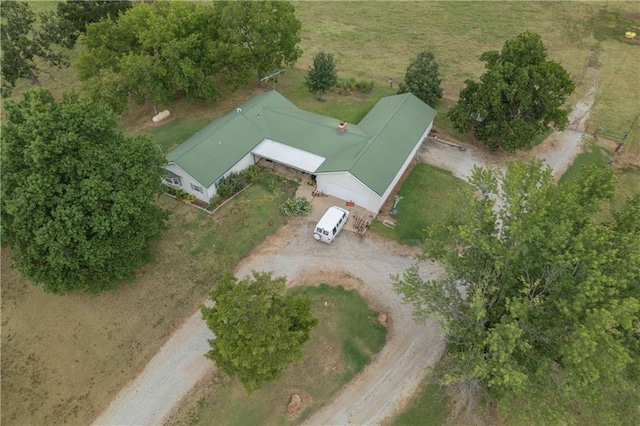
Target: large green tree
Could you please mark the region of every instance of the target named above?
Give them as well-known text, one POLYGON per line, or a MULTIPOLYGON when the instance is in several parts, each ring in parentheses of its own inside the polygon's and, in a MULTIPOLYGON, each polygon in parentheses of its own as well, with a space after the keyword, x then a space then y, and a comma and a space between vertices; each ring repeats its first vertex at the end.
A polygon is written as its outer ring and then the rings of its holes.
POLYGON ((96 22, 109 17, 115 20, 119 14, 131 8, 132 4, 130 0, 68 0, 63 2, 58 3, 56 9, 56 22, 58 33, 58 39, 60 44, 68 48, 73 48, 79 36, 84 33, 88 24, 96 22))
POLYGON ((311 303, 309 299, 293 293, 286 293, 285 277, 272 278, 271 273, 255 273, 239 281, 232 274, 225 274, 211 294, 214 305, 209 308, 202 306, 201 310, 209 328, 215 333, 215 338, 210 340, 211 350, 206 356, 215 362, 220 369, 230 376, 237 376, 241 381, 248 392, 255 390, 265 382, 277 379, 289 363, 303 357, 302 345, 309 339, 309 332, 317 323, 311 312, 311 303))
POLYGON ((572 407, 580 406, 584 416, 597 423, 624 423, 635 414, 631 411, 607 409, 620 397, 640 398, 640 247, 640 193, 628 200, 624 208, 603 222, 602 202, 613 194, 614 178, 612 170, 590 168, 577 183, 556 185, 549 169, 544 169, 538 161, 527 164, 513 162, 504 173, 491 169, 476 169, 471 182, 479 192, 467 194, 456 211, 446 222, 430 228, 423 255, 441 262, 446 271, 436 280, 422 280, 415 266, 393 280, 396 290, 415 305, 418 319, 435 313, 444 325, 447 341, 446 381, 486 389, 505 406, 516 406, 535 423, 571 422, 572 407))
POLYGON ((275 70, 285 65, 293 66, 302 53, 301 49, 297 46, 300 41, 301 22, 296 18, 294 6, 290 3, 283 1, 233 1, 229 2, 216 2, 221 40, 232 46, 237 47, 238 58, 243 58, 246 68, 257 71, 258 80, 262 79, 267 72, 275 70))
POLYGON ((403 93, 410 92, 430 106, 434 106, 436 101, 442 97, 441 79, 439 73, 439 67, 432 52, 428 51, 422 51, 410 62, 405 73, 404 82, 400 84, 399 93, 403 93))
POLYGON ((335 66, 333 54, 321 51, 315 55, 313 61, 313 66, 310 67, 305 78, 304 84, 311 93, 317 94, 319 99, 327 91, 331 89, 337 82, 337 72, 335 66))
POLYGON ((551 125, 558 129, 564 128, 567 123, 567 111, 562 108, 567 98, 574 91, 574 85, 567 71, 558 62, 547 60, 547 51, 539 35, 526 32, 506 41, 501 51, 489 51, 482 54, 479 58, 485 62, 486 71, 480 78, 480 82, 466 80, 466 87, 461 90, 458 103, 449 111, 449 117, 456 130, 463 132, 472 130, 476 138, 490 147, 512 151, 529 146, 532 141, 537 135, 543 133, 551 125))
POLYGON ((83 87, 93 99, 109 106, 118 113, 125 110, 128 98, 140 103, 151 100, 158 105, 168 102, 178 95, 201 99, 215 99, 220 96, 219 77, 231 86, 247 80, 247 73, 242 71, 242 60, 237 57, 237 52, 220 40, 214 9, 211 5, 191 2, 160 2, 151 4, 138 4, 120 15, 117 21, 105 20, 88 25, 77 60, 79 75, 83 87))
POLYGON ((41 86, 39 75, 41 71, 40 64, 61 68, 68 65, 67 57, 56 45, 56 34, 53 28, 53 14, 40 14, 38 23, 38 18, 28 3, 15 1, 1 1, 0 6, 1 23, 0 28, 0 42, 2 53, 0 64, 2 79, 1 91, 3 97, 9 96, 15 87, 18 79, 26 79, 36 86, 41 86))
POLYGON ((156 197, 161 194, 164 158, 148 136, 127 137, 118 130, 116 119, 101 106, 68 92, 58 103, 46 89, 38 88, 27 91, 20 101, 5 103, 6 122, 2 127, 1 225, 3 241, 11 247, 14 263, 19 271, 49 292, 60 294, 76 290, 99 291, 113 287, 121 281, 130 278, 134 270, 150 258, 149 241, 159 236, 164 227, 165 212, 155 205, 156 197))

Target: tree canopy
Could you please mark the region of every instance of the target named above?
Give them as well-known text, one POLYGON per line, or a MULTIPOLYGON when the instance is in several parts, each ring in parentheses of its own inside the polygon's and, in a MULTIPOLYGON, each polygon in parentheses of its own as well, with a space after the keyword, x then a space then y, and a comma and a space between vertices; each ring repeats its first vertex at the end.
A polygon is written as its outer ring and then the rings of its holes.
POLYGON ((445 273, 435 280, 423 281, 415 267, 394 278, 395 289, 408 301, 415 304, 418 319, 435 313, 443 324, 447 339, 446 381, 486 390, 506 407, 516 399, 518 408, 532 419, 546 423, 571 423, 571 407, 579 403, 585 417, 596 423, 624 423, 634 411, 607 410, 614 400, 626 396, 640 397, 640 286, 640 194, 636 194, 611 220, 594 220, 594 213, 603 218, 602 203, 613 194, 614 176, 611 169, 588 169, 579 182, 556 185, 549 169, 542 168, 540 161, 527 164, 513 162, 504 173, 491 169, 476 169, 471 182, 479 192, 467 194, 456 212, 446 222, 430 228, 423 255, 441 262, 445 273))
POLYGON ((311 93, 318 94, 319 99, 327 91, 334 87, 337 82, 337 72, 335 66, 333 54, 321 51, 315 55, 313 61, 313 66, 309 67, 304 83, 307 88, 311 93))
POLYGON ((56 22, 58 33, 58 39, 60 44, 68 48, 73 48, 79 36, 84 33, 88 24, 100 21, 105 18, 109 17, 115 20, 119 14, 132 7, 131 1, 127 0, 119 0, 115 1, 111 0, 68 0, 63 2, 59 2, 56 7, 56 22))
POLYGON ((60 68, 68 65, 67 56, 56 47, 56 33, 52 29, 53 15, 40 14, 40 23, 36 26, 37 17, 28 3, 13 1, 2 1, 0 5, 0 15, 2 19, 0 27, 0 42, 2 53, 0 68, 2 76, 2 97, 10 96, 19 79, 28 79, 34 86, 40 86, 39 73, 41 72, 38 62, 55 67, 60 68))
POLYGON ((436 101, 442 97, 443 92, 441 86, 442 81, 439 74, 439 67, 432 52, 428 51, 422 51, 410 62, 405 73, 404 82, 400 84, 399 93, 403 93, 410 92, 424 102, 433 107, 436 101))
POLYGON ((148 136, 126 137, 118 130, 115 118, 101 106, 80 98, 74 93, 66 93, 58 103, 47 90, 37 88, 26 92, 20 101, 6 103, 6 122, 2 127, 1 190, 2 222, 1 226, 3 239, 11 248, 15 265, 19 271, 49 292, 60 294, 76 290, 98 291, 114 287, 118 282, 129 278, 134 270, 150 258, 149 241, 159 236, 164 227, 165 213, 153 203, 161 192, 164 158, 148 136))
POLYGON ((561 108, 574 89, 574 85, 567 71, 558 62, 547 60, 547 51, 539 35, 526 32, 506 41, 501 51, 487 51, 480 56, 487 70, 480 78, 480 83, 470 80, 466 80, 466 87, 461 90, 458 103, 449 111, 449 117, 456 130, 463 132, 472 130, 476 138, 490 147, 512 151, 529 146, 532 141, 537 135, 542 133, 551 125, 561 130, 567 123, 567 111, 561 108))
POLYGON ((295 17, 295 8, 291 3, 282 1, 231 1, 215 3, 221 40, 234 48, 245 64, 245 69, 257 70, 258 81, 269 72, 280 68, 284 65, 292 66, 302 54, 301 49, 297 46, 300 41, 301 22, 295 17))
POLYGON ((289 363, 303 357, 302 345, 309 339, 309 332, 317 323, 311 312, 311 303, 309 299, 297 294, 286 293, 285 277, 272 278, 271 273, 255 273, 239 281, 232 274, 225 274, 211 294, 214 304, 211 308, 201 307, 203 317, 215 335, 215 339, 210 340, 211 350, 206 356, 215 362, 220 369, 230 376, 237 376, 241 381, 248 392, 255 390, 265 382, 277 379, 289 363))
POLYGON ((252 71, 257 69, 260 77, 267 71, 295 62, 302 52, 296 45, 299 41, 300 23, 295 17, 293 6, 285 2, 216 2, 211 4, 191 2, 163 2, 137 4, 120 15, 117 21, 105 20, 88 25, 82 40, 82 47, 76 60, 82 86, 94 100, 104 103, 117 112, 123 112, 129 99, 142 103, 150 99, 157 104, 166 103, 179 96, 201 99, 218 99, 222 87, 232 90, 239 85, 248 82, 252 71))
POLYGON ((218 31, 213 12, 213 8, 205 4, 186 2, 162 2, 150 4, 138 4, 119 16, 118 21, 106 20, 88 25, 77 60, 77 65, 82 86, 94 100, 108 105, 116 112, 124 111, 129 97, 141 104, 149 99, 158 104, 163 104, 173 99, 176 94, 182 94, 188 97, 203 99, 216 99, 220 94, 216 77, 224 73, 229 80, 234 79, 232 58, 227 55, 228 49, 218 41, 218 31))

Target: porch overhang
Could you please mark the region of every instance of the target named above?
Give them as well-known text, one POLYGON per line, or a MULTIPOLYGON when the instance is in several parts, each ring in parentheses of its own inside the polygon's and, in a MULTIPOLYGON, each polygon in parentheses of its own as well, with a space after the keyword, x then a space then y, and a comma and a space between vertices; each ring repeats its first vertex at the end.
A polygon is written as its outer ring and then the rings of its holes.
POLYGON ((265 138, 265 139, 256 146, 251 152, 255 155, 298 170, 308 173, 313 174, 327 158, 321 156, 265 138))

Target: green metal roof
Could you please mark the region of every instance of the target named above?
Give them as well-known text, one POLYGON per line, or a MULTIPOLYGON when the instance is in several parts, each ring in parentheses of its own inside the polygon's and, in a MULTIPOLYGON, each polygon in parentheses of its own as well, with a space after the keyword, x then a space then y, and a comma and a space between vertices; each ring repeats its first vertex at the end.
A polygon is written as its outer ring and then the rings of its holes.
POLYGON ((222 176, 238 161, 254 149, 263 139, 267 138, 326 158, 316 173, 348 171, 380 195, 384 193, 420 137, 436 115, 435 111, 410 93, 382 98, 358 125, 348 124, 347 131, 341 135, 337 131, 338 119, 324 116, 301 110, 277 92, 271 91, 254 97, 226 115, 215 120, 167 155, 168 161, 175 163, 206 187, 210 185, 222 176))

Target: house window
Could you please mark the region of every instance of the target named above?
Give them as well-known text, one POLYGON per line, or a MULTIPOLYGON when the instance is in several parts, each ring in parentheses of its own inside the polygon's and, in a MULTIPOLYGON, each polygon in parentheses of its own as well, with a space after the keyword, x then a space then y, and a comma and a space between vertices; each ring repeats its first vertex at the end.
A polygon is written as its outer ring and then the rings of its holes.
POLYGON ((181 176, 178 175, 166 169, 166 173, 164 178, 165 182, 171 185, 176 186, 181 186, 181 176))
POLYGON ((194 185, 192 182, 190 185, 192 190, 196 191, 200 193, 203 193, 203 188, 200 186, 194 185))
POLYGON ((171 185, 177 186, 181 186, 181 179, 178 177, 165 177, 165 181, 171 185))

